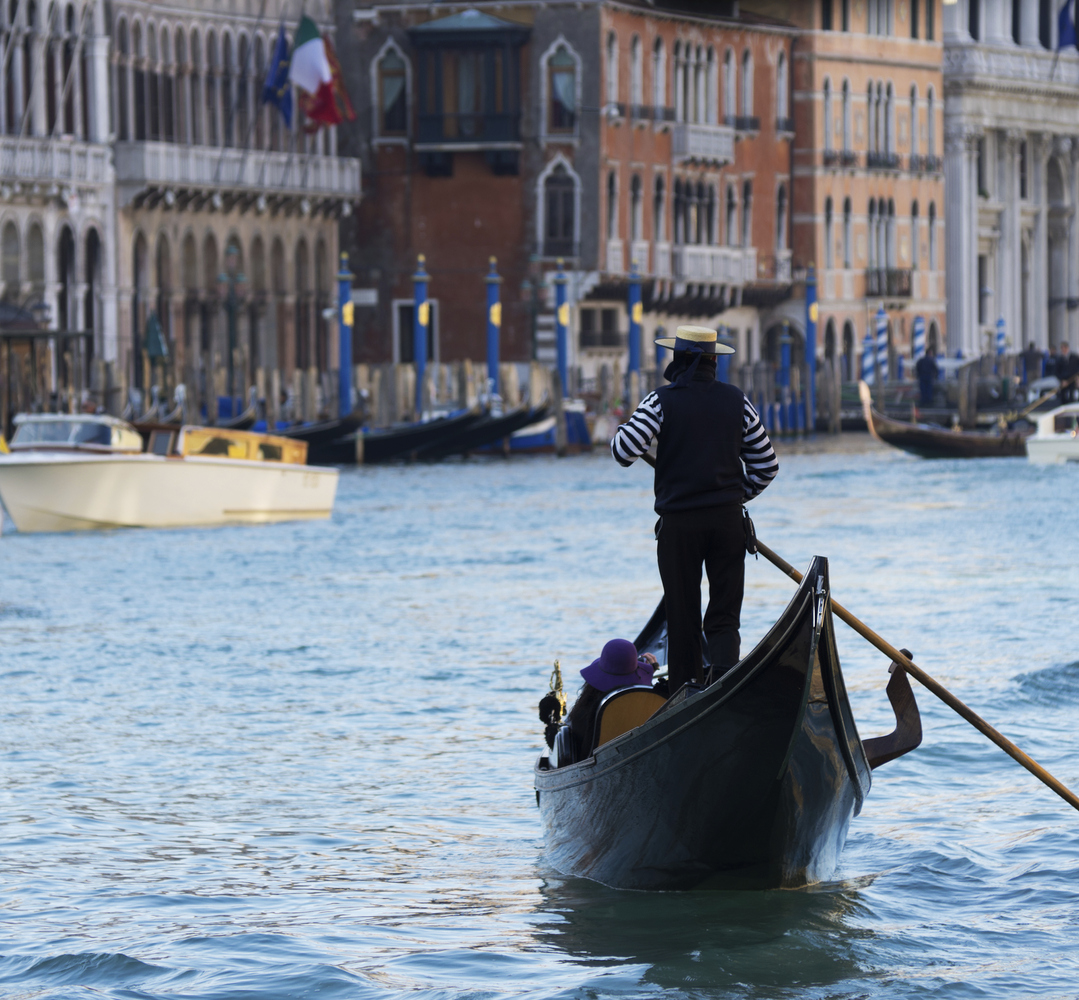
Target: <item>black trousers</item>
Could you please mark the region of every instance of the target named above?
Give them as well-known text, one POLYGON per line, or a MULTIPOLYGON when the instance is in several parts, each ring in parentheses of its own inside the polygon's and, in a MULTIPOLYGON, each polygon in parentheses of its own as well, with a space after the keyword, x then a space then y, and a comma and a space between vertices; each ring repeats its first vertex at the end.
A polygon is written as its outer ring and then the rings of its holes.
POLYGON ((669 690, 673 695, 687 680, 703 681, 701 594, 702 564, 709 579, 709 602, 703 621, 703 630, 713 667, 727 668, 738 661, 740 646, 739 625, 744 586, 745 537, 740 503, 666 514, 661 517, 657 540, 657 557, 664 593, 668 627, 669 690))

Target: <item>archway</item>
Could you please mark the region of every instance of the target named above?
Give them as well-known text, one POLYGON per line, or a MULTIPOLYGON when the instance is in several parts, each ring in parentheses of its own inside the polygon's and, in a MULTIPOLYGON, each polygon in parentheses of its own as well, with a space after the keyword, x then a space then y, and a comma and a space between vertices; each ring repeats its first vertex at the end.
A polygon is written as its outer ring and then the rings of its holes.
POLYGON ((844 381, 853 381, 855 368, 854 360, 856 355, 857 339, 853 323, 849 320, 844 323, 843 336, 842 375, 844 381))

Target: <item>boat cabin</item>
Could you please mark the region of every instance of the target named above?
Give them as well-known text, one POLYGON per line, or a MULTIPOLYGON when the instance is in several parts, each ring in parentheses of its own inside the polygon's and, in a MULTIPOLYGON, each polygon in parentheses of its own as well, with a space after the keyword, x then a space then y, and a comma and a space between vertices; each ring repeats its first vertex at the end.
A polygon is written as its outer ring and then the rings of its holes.
POLYGON ((308 445, 306 441, 254 432, 212 427, 185 425, 178 432, 156 431, 151 435, 148 451, 159 454, 176 454, 186 457, 197 456, 306 465, 308 445))
POLYGON ((14 424, 16 429, 9 446, 13 452, 35 450, 81 450, 103 452, 137 453, 143 450, 142 436, 129 424, 112 416, 87 414, 23 414, 15 415, 14 424))

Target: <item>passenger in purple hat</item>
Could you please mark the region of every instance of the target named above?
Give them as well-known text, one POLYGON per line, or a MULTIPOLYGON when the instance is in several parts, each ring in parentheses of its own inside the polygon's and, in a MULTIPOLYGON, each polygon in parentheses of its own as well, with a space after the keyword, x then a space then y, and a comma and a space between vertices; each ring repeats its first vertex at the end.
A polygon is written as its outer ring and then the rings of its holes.
POLYGON ((613 639, 606 643, 599 658, 580 671, 585 682, 568 717, 568 722, 577 744, 577 760, 590 755, 595 735, 596 712, 600 703, 607 694, 619 688, 636 685, 651 685, 657 661, 651 653, 639 658, 634 643, 624 639, 613 639))

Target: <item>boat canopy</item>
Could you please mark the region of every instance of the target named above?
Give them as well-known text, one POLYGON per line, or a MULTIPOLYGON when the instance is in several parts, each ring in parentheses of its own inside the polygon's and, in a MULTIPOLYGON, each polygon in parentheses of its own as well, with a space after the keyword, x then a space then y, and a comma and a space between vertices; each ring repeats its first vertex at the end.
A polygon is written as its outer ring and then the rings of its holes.
POLYGON ((217 457, 255 461, 268 461, 302 465, 307 463, 307 442, 279 436, 215 427, 185 425, 181 430, 177 450, 183 456, 217 457))
POLYGON ((143 445, 141 435, 128 423, 108 415, 38 414, 17 414, 14 419, 16 429, 10 444, 11 450, 70 448, 127 452, 141 452, 143 445))

